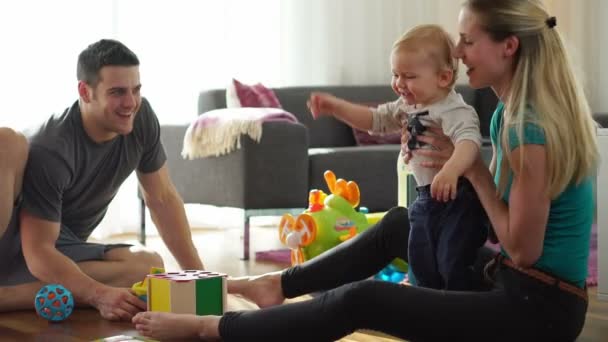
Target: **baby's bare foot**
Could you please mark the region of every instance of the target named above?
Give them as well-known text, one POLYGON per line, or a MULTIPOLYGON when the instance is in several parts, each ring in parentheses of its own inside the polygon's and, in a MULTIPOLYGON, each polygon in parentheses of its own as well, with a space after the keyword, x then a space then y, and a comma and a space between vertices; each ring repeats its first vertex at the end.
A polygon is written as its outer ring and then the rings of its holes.
POLYGON ((238 294, 255 303, 261 308, 273 306, 283 303, 285 299, 283 295, 281 283, 281 271, 277 272, 269 273, 259 276, 250 277, 228 278, 228 293, 238 294))
POLYGON ((219 340, 219 330, 218 328, 220 316, 198 316, 190 314, 179 314, 160 312, 140 312, 132 320, 139 334, 156 339, 169 339, 198 338, 206 340, 219 340))

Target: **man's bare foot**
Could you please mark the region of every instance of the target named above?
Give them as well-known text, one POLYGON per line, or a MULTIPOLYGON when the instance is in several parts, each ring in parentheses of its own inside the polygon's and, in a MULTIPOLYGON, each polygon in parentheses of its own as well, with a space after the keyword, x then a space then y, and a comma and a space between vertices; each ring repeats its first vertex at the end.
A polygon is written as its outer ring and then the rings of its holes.
POLYGON ((234 294, 239 294, 258 305, 261 308, 273 306, 283 303, 285 299, 283 295, 281 283, 281 271, 269 273, 258 276, 250 277, 228 278, 228 292, 234 294))
POLYGON ((141 312, 134 316, 132 320, 138 333, 146 337, 157 339, 170 339, 193 338, 198 338, 206 340, 219 340, 219 324, 220 316, 198 316, 190 314, 178 314, 162 312, 149 312, 141 312))

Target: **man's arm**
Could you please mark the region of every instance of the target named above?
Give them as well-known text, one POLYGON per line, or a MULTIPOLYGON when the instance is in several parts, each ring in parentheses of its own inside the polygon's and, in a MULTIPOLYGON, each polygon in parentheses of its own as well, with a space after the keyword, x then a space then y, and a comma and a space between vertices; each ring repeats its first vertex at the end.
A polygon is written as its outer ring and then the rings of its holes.
POLYGON ((60 232, 60 223, 37 218, 23 209, 20 214, 20 230, 23 252, 28 268, 32 274, 43 282, 64 284, 73 294, 77 303, 90 305, 96 307, 104 318, 112 320, 128 320, 139 311, 145 309, 144 303, 126 289, 112 288, 96 281, 81 271, 77 264, 56 249, 55 244, 60 232))
POLYGON ((143 173, 138 171, 137 175, 141 186, 144 199, 146 204, 150 209, 152 218, 163 240, 180 265, 184 269, 204 269, 204 266, 192 241, 190 227, 185 214, 184 204, 173 184, 169 176, 167 167, 165 163, 159 170, 149 173, 143 173))

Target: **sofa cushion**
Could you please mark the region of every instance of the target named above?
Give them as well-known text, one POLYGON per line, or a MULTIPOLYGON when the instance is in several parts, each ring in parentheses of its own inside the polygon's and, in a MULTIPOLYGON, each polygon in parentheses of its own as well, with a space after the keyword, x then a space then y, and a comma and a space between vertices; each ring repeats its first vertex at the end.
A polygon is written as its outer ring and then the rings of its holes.
POLYGON ((593 116, 594 120, 597 122, 600 127, 604 128, 608 128, 608 113, 594 113, 593 116))
POLYGON ((234 78, 226 90, 226 103, 228 108, 249 107, 283 108, 280 103, 273 90, 270 89, 259 83, 252 85, 247 85, 242 83, 235 79, 234 78))
POLYGON ((371 211, 384 210, 397 205, 397 160, 400 150, 400 145, 374 145, 372 146, 340 147, 336 148, 314 148, 308 150, 309 160, 309 169, 310 189, 319 189, 329 194, 323 175, 326 170, 332 170, 338 178, 342 178, 349 181, 354 181, 358 184, 361 194, 361 206, 368 207, 371 211))

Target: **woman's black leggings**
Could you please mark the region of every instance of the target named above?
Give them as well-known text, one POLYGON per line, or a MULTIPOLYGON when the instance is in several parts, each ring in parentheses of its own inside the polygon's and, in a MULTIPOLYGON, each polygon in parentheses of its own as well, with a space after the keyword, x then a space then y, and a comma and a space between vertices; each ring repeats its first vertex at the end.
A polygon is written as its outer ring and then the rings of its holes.
MULTIPOLYGON (((253 311, 227 312, 220 321, 220 334, 225 341, 333 341, 360 329, 375 330, 408 340, 421 341, 561 341, 573 341, 582 329, 588 302, 576 296, 536 280, 502 265, 498 267, 493 285, 483 290, 480 282, 478 292, 463 292, 434 290, 366 279, 378 272, 397 256, 406 260, 409 229, 407 209, 392 208, 378 224, 352 239, 303 264, 286 270, 282 275, 283 294, 288 298, 319 291, 324 292, 310 300, 253 311)), ((483 264, 492 257, 486 250, 481 252, 477 269, 481 279, 483 264)))

